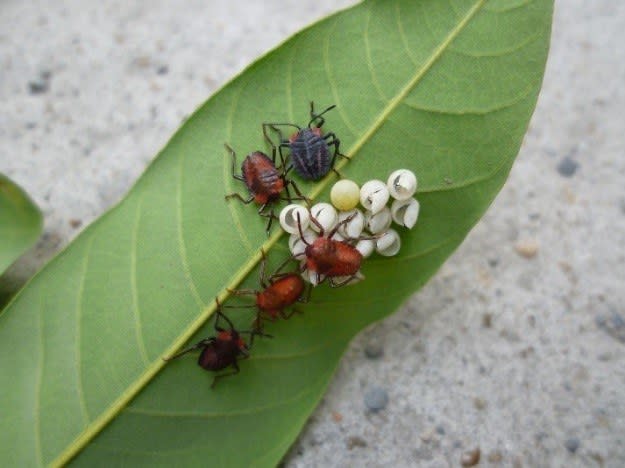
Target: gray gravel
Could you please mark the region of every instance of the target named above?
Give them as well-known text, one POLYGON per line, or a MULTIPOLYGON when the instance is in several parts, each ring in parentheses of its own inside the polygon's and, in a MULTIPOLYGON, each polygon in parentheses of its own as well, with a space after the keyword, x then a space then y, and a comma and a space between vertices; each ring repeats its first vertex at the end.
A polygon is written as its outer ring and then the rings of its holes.
POLYGON ((568 439, 567 439, 564 445, 569 452, 574 453, 579 449, 580 445, 580 441, 577 437, 573 437, 568 439))
POLYGON ((560 174, 565 177, 572 177, 578 169, 579 165, 575 160, 567 156, 562 159, 558 165, 557 169, 560 174))
POLYGON ((382 343, 378 340, 374 338, 367 342, 364 348, 364 353, 367 358, 372 359, 377 359, 381 358, 384 354, 384 349, 382 343))
MULTIPOLYGON (((389 319, 371 327, 352 343, 324 400, 286 458, 286 467, 341 466, 459 466, 464 453, 479 446, 485 466, 578 467, 625 467, 625 342, 622 322, 625 315, 625 140, 624 136, 625 66, 620 50, 625 41, 625 3, 609 0, 557 2, 552 49, 539 105, 510 179, 485 217, 431 282, 389 319), (385 388, 393 399, 382 412, 362 411, 366 391, 375 384, 385 388), (384 344, 384 355, 369 359, 364 348, 373 340, 384 344)), ((45 234, 37 248, 12 269, 9 279, 15 282, 29 275, 124 194, 186 115, 246 64, 299 28, 348 1, 244 2, 157 0, 147 3, 112 1, 96 5, 76 0, 57 2, 5 0, 0 8, 0 169, 21 184, 41 206, 46 217, 45 234)))
POLYGON ((383 388, 375 386, 366 391, 364 395, 364 402, 367 409, 372 412, 377 412, 385 409, 389 401, 389 397, 387 391, 383 388))

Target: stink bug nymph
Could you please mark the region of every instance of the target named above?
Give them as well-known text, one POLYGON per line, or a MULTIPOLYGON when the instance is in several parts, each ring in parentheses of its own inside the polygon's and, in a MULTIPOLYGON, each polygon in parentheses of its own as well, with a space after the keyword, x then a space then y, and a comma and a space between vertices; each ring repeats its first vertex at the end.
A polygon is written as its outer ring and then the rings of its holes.
POLYGON ((249 357, 249 348, 240 335, 243 333, 249 333, 253 336, 254 332, 241 332, 236 330, 232 322, 221 312, 221 305, 216 298, 217 310, 214 328, 217 333, 215 336, 204 339, 192 346, 168 358, 164 358, 167 362, 195 350, 202 349, 197 361, 199 366, 208 371, 218 372, 229 367, 234 369, 229 372, 215 375, 210 388, 214 387, 219 379, 236 374, 240 371, 237 360, 249 357), (219 325, 220 318, 227 322, 229 329, 225 329, 219 325))
POLYGON ((288 170, 292 167, 299 176, 306 180, 318 180, 325 176, 330 170, 334 170, 334 164, 337 156, 348 157, 340 153, 340 140, 333 132, 323 134, 322 127, 325 121, 323 115, 337 106, 333 105, 317 114, 314 110, 314 103, 310 102, 310 114, 311 118, 306 127, 302 127, 291 123, 262 123, 263 133, 268 143, 275 149, 275 145, 268 133, 269 128, 278 134, 280 142, 277 146, 282 157, 283 148, 290 150, 290 158, 288 170), (280 127, 292 127, 297 129, 288 139, 284 138, 280 127))
POLYGON ((260 268, 259 279, 260 285, 262 289, 258 290, 243 289, 239 290, 229 290, 230 293, 237 295, 250 295, 255 297, 255 304, 248 306, 225 306, 234 308, 245 307, 255 307, 258 311, 256 321, 256 328, 261 329, 263 319, 274 321, 279 317, 286 319, 290 318, 297 310, 295 309, 288 313, 284 310, 298 302, 303 303, 308 302, 310 295, 310 287, 305 295, 306 286, 299 272, 293 272, 279 273, 292 258, 287 258, 267 279, 265 274, 266 268, 266 256, 264 250, 261 250, 262 256, 262 260, 260 268))
MULTIPOLYGON (((348 224, 356 215, 356 213, 339 222, 331 231, 325 233, 324 228, 312 215, 310 219, 319 229, 320 236, 311 242, 307 241, 302 229, 298 215, 298 226, 300 237, 306 246, 304 252, 298 256, 304 255, 305 259, 302 271, 307 270, 316 274, 316 283, 320 284, 328 278, 331 287, 339 287, 347 284, 356 278, 362 262, 363 256, 357 249, 348 242, 336 240, 332 238, 342 226, 348 224), (336 282, 335 278, 346 276, 346 280, 336 282)), ((349 240, 354 241, 369 239, 377 239, 377 236, 371 237, 361 236, 358 238, 349 240)))
POLYGON ((288 201, 306 199, 301 193, 294 182, 286 178, 286 170, 283 160, 280 168, 276 167, 275 160, 275 149, 271 158, 259 151, 255 151, 247 155, 241 166, 241 174, 236 174, 236 155, 234 151, 229 145, 225 144, 225 148, 230 152, 232 159, 232 177, 243 182, 251 195, 246 199, 238 193, 227 194, 225 198, 236 198, 247 204, 254 202, 260 206, 258 212, 261 216, 269 218, 266 230, 268 235, 275 215, 273 209, 267 213, 266 208, 281 200, 281 192, 286 191, 288 201), (292 185, 298 196, 291 197, 288 186, 292 185))

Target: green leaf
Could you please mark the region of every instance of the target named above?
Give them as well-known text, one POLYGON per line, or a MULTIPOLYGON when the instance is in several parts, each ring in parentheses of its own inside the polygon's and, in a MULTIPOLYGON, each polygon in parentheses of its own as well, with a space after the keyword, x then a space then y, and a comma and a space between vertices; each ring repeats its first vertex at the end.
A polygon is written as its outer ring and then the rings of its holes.
MULTIPOLYGON (((435 272, 480 218, 504 182, 522 140, 539 91, 548 48, 552 0, 369 0, 306 29, 248 68, 212 98, 184 124, 122 202, 88 228, 31 281, 0 318, 0 366, 9 383, 2 398, 0 456, 5 466, 59 464, 73 458, 78 465, 149 465, 272 466, 278 462, 321 397, 348 342, 362 327, 389 314, 435 272), (225 193, 244 190, 230 175, 229 156, 222 144, 228 141, 241 155, 264 146, 259 124, 264 121, 307 122, 310 99, 320 108, 335 103, 338 108, 327 114, 325 129, 340 135, 343 150, 353 159, 339 163, 341 173, 359 182, 387 176, 394 168, 407 167, 418 173, 421 217, 414 231, 402 232, 402 253, 391 259, 373 257, 364 263, 365 282, 341 289, 317 288, 303 315, 267 327, 275 339, 257 339, 250 359, 241 363, 241 373, 210 390, 211 375, 198 368, 192 355, 164 365, 162 357, 212 332, 206 320, 213 313, 215 296, 234 305, 242 300, 229 298, 227 288, 259 284, 254 271, 263 245, 275 265, 287 255, 286 238, 275 231, 268 240, 264 232, 266 219, 256 216, 254 207, 222 200, 225 193)), ((319 199, 326 199, 334 174, 316 184, 297 183, 319 199)), ((248 326, 252 312, 232 313, 242 328, 248 326)))
POLYGON ((0 274, 6 270, 17 258, 33 245, 41 233, 43 225, 41 213, 35 204, 21 188, 0 172, 0 274))

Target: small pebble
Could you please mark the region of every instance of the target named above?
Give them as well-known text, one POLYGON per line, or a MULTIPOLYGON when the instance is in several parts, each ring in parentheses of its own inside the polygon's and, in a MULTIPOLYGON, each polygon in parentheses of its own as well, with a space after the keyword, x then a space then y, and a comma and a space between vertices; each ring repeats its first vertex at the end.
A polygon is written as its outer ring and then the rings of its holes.
POLYGON ((606 362, 611 360, 613 356, 612 357, 612 353, 608 352, 605 352, 598 355, 597 358, 599 361, 606 362))
POLYGON ((615 311, 612 316, 611 320, 613 327, 618 328, 625 328, 625 319, 617 313, 615 311))
POLYGON ((431 441, 434 437, 435 433, 434 429, 430 428, 426 430, 425 430, 420 434, 420 438, 422 441, 427 443, 431 441))
POLYGON ((436 432, 440 435, 445 435, 446 432, 443 426, 441 425, 440 425, 436 427, 436 432))
POLYGON ((488 313, 486 313, 482 315, 482 327, 485 328, 491 328, 492 326, 492 314, 488 313))
POLYGON ((156 69, 156 73, 159 75, 164 75, 168 73, 169 69, 167 65, 161 65, 156 69))
POLYGON ((497 450, 492 452, 488 455, 488 461, 492 463, 499 463, 503 460, 503 456, 501 452, 497 450))
POLYGON ((342 414, 336 411, 334 411, 331 413, 334 421, 338 423, 342 422, 343 418, 342 414))
POLYGON ((364 352, 366 357, 370 359, 377 359, 383 356, 384 352, 382 345, 379 341, 375 340, 369 342, 365 345, 364 352))
POLYGON ((48 91, 49 87, 49 83, 47 79, 39 78, 36 80, 28 82, 28 87, 30 94, 42 94, 48 91))
POLYGON ((480 451, 479 447, 469 451, 463 453, 461 457, 461 465, 464 467, 470 467, 474 466, 478 464, 480 460, 480 451))
POLYGON ((537 253, 539 248, 538 243, 534 240, 528 239, 530 240, 526 240, 520 241, 515 244, 515 249, 518 254, 523 257, 529 259, 535 257, 537 253))
POLYGON ((364 402, 368 410, 375 412, 382 410, 387 406, 389 399, 388 394, 386 390, 380 387, 373 387, 365 393, 364 402))
POLYGON ((579 449, 580 445, 580 441, 577 437, 574 437, 567 439, 564 444, 566 448, 570 453, 574 453, 579 449))
POLYGON ((361 437, 357 436, 352 436, 347 439, 347 448, 350 450, 357 447, 362 448, 367 447, 368 444, 366 440, 361 437))
POLYGON ((617 311, 612 311, 611 315, 607 318, 603 316, 596 317, 595 322, 597 326, 608 334, 608 335, 622 343, 625 343, 625 320, 617 311))
POLYGON ((579 167, 579 163, 567 156, 561 160, 557 167, 558 172, 565 177, 572 177, 575 173, 579 167))
POLYGON ((139 56, 134 60, 134 64, 140 68, 144 68, 148 67, 152 63, 150 57, 148 56, 139 56))
POLYGON ((476 409, 481 410, 485 409, 487 405, 487 404, 486 400, 482 399, 483 398, 475 397, 473 402, 476 409))
POLYGON ((82 221, 79 219, 73 218, 69 220, 69 222, 70 226, 75 229, 81 226, 82 225, 82 221))
POLYGON ((589 457, 596 461, 596 462, 599 467, 603 467, 605 462, 604 458, 600 453, 592 452, 590 454, 589 452, 589 457))

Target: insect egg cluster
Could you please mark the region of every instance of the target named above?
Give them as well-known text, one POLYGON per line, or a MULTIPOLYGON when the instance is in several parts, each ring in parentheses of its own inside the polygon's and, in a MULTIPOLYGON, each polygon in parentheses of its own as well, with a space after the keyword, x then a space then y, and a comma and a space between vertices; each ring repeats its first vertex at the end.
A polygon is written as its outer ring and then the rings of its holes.
MULTIPOLYGON (((290 234, 289 247, 294 257, 307 257, 306 248, 326 233, 330 240, 349 245, 358 252, 361 258, 367 258, 375 252, 383 256, 394 256, 399 252, 401 245, 399 233, 391 227, 393 223, 409 229, 415 226, 419 212, 419 202, 413 197, 417 187, 417 178, 411 170, 400 169, 391 173, 386 182, 374 179, 367 182, 360 187, 354 181, 343 179, 337 182, 332 188, 330 194, 331 203, 318 203, 309 209, 297 204, 291 204, 284 208, 280 215, 280 224, 285 231, 290 234)), ((309 270, 304 259, 302 266, 304 278, 314 284, 323 281, 323 276, 309 270)), ((364 278, 359 270, 349 277, 334 276, 333 283, 344 281, 350 284, 364 278)))

